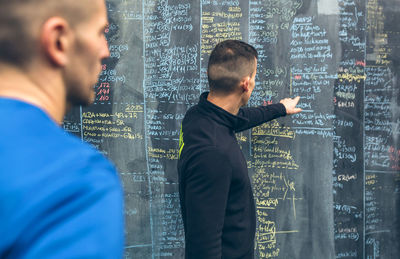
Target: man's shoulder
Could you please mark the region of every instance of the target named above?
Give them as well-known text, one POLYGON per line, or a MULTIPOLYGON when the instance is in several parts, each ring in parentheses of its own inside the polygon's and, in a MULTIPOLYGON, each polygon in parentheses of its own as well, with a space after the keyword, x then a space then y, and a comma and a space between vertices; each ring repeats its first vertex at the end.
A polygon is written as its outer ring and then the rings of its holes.
POLYGON ((182 123, 182 140, 183 144, 182 153, 182 157, 197 156, 201 153, 218 153, 221 155, 226 156, 232 143, 234 143, 234 139, 229 131, 229 128, 219 123, 213 118, 202 112, 202 110, 196 106, 188 111, 187 115, 182 123))
POLYGON ((212 174, 216 171, 220 171, 224 173, 230 173, 229 167, 231 168, 229 156, 225 151, 218 147, 209 145, 209 146, 204 145, 204 146, 193 149, 188 149, 179 161, 178 164, 178 170, 180 171, 181 179, 182 180, 186 177, 190 176, 197 172, 205 175, 212 174))
POLYGON ((114 178, 116 174, 115 170, 111 162, 92 146, 84 142, 77 137, 67 132, 48 117, 46 113, 34 106, 13 100, 5 100, 0 98, 0 107, 4 107, 14 118, 1 118, 7 127, 0 128, 0 135, 5 138, 0 143, 0 162, 7 172, 13 172, 13 175, 0 174, 0 179, 10 177, 10 180, 18 184, 22 183, 32 175, 39 179, 51 179, 52 177, 67 178, 67 177, 80 179, 80 174, 88 174, 94 177, 102 172, 114 178))
POLYGON ((199 105, 197 104, 191 107, 187 110, 183 119, 183 122, 185 122, 189 120, 192 120, 203 117, 203 116, 200 112, 199 105))
POLYGON ((111 182, 117 182, 118 175, 114 166, 111 161, 107 158, 93 146, 68 133, 64 132, 63 136, 60 136, 60 158, 59 162, 61 167, 68 168, 67 170, 74 171, 76 177, 84 176, 90 178, 102 179, 114 180, 111 182))

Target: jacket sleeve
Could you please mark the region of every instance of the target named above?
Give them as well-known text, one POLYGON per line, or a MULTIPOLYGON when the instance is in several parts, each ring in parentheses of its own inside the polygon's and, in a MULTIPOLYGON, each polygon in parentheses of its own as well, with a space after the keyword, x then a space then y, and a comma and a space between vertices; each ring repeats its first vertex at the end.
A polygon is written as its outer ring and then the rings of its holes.
POLYGON ((238 132, 246 130, 272 120, 286 115, 286 110, 283 104, 277 103, 278 104, 273 104, 265 106, 255 107, 246 107, 239 110, 238 116, 240 116, 248 119, 248 123, 243 124, 236 128, 234 132, 238 132))
POLYGON ((186 241, 186 258, 195 259, 220 259, 222 255, 221 239, 226 207, 232 172, 231 166, 224 155, 214 149, 204 151, 191 162, 186 175, 185 184, 185 201, 186 227, 185 231, 186 241))

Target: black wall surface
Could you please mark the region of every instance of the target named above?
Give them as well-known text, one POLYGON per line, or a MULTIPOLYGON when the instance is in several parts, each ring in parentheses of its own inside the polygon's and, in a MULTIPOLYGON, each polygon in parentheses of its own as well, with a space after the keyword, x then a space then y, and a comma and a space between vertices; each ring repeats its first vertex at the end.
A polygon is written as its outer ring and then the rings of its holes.
POLYGON ((250 43, 259 50, 257 82, 249 105, 254 106, 276 102, 285 97, 301 96, 300 106, 305 111, 294 116, 281 118, 236 136, 247 159, 254 192, 257 211, 256 258, 399 258, 400 250, 400 2, 396 0, 196 0, 189 1, 167 0, 113 0, 107 2, 110 25, 106 30, 111 56, 105 63, 96 90, 97 97, 94 106, 72 110, 65 118, 64 128, 95 146, 114 162, 120 173, 125 192, 126 240, 125 258, 184 258, 184 236, 179 204, 176 164, 180 123, 187 109, 197 103, 200 93, 207 89, 206 68, 209 54, 216 43, 226 39, 239 39, 250 43))

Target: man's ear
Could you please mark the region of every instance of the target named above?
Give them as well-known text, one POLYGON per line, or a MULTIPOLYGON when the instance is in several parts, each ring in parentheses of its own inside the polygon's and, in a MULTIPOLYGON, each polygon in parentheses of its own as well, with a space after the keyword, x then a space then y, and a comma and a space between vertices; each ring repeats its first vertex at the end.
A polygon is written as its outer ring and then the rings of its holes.
POLYGON ((250 78, 251 77, 247 76, 245 77, 241 80, 240 85, 241 87, 243 92, 245 92, 249 91, 249 86, 250 78))
POLYGON ((57 66, 65 66, 68 62, 68 53, 69 49, 72 44, 72 34, 69 25, 66 20, 60 17, 51 17, 43 24, 40 39, 41 48, 51 63, 57 66))

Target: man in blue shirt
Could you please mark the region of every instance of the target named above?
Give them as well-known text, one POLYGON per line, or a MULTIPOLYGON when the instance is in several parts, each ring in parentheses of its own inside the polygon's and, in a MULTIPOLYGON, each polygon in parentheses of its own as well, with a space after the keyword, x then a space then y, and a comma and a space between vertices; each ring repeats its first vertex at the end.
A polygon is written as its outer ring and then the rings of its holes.
POLYGON ((78 1, 62 0, 0 0, 0 80, 0 197, 0 258, 121 258, 123 251, 123 194, 118 176, 113 166, 98 151, 62 130, 60 126, 65 112, 74 105, 86 105, 92 103, 95 95, 93 87, 101 70, 101 60, 109 56, 108 48, 104 33, 107 22, 106 8, 103 0, 82 0, 78 1))

